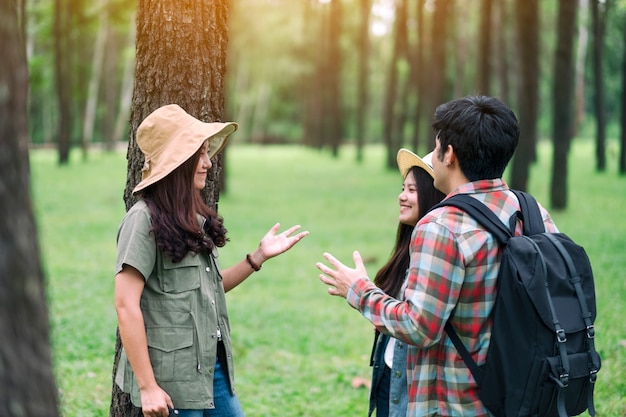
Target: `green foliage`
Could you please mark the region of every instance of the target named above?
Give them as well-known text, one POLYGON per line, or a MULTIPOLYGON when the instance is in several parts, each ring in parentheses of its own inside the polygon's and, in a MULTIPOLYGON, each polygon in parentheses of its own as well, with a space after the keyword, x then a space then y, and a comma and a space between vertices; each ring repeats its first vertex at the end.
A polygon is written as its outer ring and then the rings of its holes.
MULTIPOLYGON (((234 146, 227 152, 228 191, 218 202, 231 240, 220 252, 220 263, 225 268, 242 259, 274 223, 280 221, 283 229, 297 223, 312 233, 289 252, 264 264, 263 269, 227 295, 235 347, 237 390, 247 416, 365 416, 369 390, 350 386, 354 377, 370 379, 369 356, 373 335, 371 325, 339 298, 328 296, 314 265, 327 250, 348 264, 356 248, 368 262, 368 270, 372 275, 390 253, 396 230, 401 179, 398 172, 384 170, 384 150, 380 147, 367 147, 363 164, 354 165, 353 149, 345 148, 335 160, 325 153, 294 146, 234 146)), ((64 417, 108 416, 116 324, 113 295, 116 231, 125 210, 122 199, 127 165, 123 153, 90 153, 90 160, 84 163, 77 152, 72 154, 71 166, 58 167, 55 152, 40 150, 31 153, 35 205, 47 279, 54 360, 64 417)), ((597 344, 604 361, 595 395, 599 417, 626 415, 626 379, 621 375, 626 363, 626 330, 622 316, 626 292, 624 255, 626 224, 623 219, 626 179, 616 176, 616 166, 610 162, 606 174, 594 173, 592 144, 584 142, 574 143, 571 158, 569 211, 552 213, 560 227, 586 248, 594 266, 598 299, 597 344)), ((542 144, 538 164, 533 167, 530 191, 544 204, 548 203, 550 148, 542 144)))

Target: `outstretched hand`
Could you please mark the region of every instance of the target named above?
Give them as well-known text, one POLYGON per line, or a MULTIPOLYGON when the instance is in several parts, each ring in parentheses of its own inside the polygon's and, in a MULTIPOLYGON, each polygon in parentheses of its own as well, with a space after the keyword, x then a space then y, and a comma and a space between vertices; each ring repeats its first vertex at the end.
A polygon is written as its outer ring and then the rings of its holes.
POLYGON ((339 296, 346 298, 349 287, 358 280, 367 276, 367 272, 360 254, 358 251, 353 251, 353 259, 355 264, 355 268, 350 268, 339 261, 329 253, 324 253, 324 257, 334 268, 329 267, 320 262, 316 263, 316 267, 323 273, 319 277, 323 283, 329 285, 328 292, 330 295, 339 296))
POLYGON ((264 236, 261 240, 259 247, 261 254, 265 260, 269 259, 283 253, 291 248, 303 238, 310 233, 307 231, 303 231, 292 236, 290 235, 302 227, 298 225, 293 226, 282 233, 276 234, 280 226, 280 223, 276 223, 264 236))

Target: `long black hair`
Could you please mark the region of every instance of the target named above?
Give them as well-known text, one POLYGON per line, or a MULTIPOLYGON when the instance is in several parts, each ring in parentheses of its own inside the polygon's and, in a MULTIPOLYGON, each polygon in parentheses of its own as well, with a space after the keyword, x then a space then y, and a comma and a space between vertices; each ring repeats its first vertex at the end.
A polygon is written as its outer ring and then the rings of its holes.
POLYGON ((223 219, 210 207, 203 201, 199 191, 195 188, 193 179, 200 156, 201 149, 179 167, 165 177, 142 191, 141 195, 150 209, 152 224, 151 232, 154 236, 158 249, 175 263, 181 261, 189 252, 198 253, 204 251, 209 253, 216 247, 223 247, 228 240, 226 236, 227 231, 223 224, 223 219), (198 223, 198 214, 206 219, 203 226, 198 223))

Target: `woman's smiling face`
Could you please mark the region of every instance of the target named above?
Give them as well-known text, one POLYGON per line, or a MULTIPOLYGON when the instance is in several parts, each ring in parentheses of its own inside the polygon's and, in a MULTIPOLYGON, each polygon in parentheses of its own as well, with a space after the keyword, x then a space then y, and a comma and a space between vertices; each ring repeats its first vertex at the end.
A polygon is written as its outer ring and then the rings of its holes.
POLYGON ((419 213, 418 192, 415 179, 411 171, 409 170, 402 187, 402 191, 398 197, 400 207, 399 220, 401 223, 413 226, 417 224, 419 213))

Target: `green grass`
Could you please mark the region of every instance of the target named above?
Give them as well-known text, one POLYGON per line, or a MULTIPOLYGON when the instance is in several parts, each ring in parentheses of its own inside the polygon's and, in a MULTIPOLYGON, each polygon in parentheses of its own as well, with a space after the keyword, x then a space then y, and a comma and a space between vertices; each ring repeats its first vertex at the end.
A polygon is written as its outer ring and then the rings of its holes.
MULTIPOLYGON (((372 339, 372 326, 339 298, 328 296, 314 265, 326 250, 348 263, 353 249, 359 249, 368 262, 368 269, 372 275, 389 254, 395 234, 398 210, 396 200, 402 183, 398 172, 383 169, 383 153, 379 147, 367 148, 364 164, 354 164, 353 150, 346 148, 339 159, 332 159, 326 153, 298 147, 279 146, 265 147, 233 145, 228 152, 227 193, 222 195, 219 206, 232 240, 219 253, 223 268, 243 258, 276 221, 284 227, 299 223, 312 233, 289 252, 266 263, 262 270, 227 295, 235 348, 237 390, 247 416, 366 416, 368 390, 350 386, 354 377, 370 378, 369 357, 372 339)), ((108 416, 116 322, 112 296, 116 230, 124 213, 123 194, 126 172, 124 153, 107 154, 93 151, 85 163, 78 153, 72 155, 70 166, 59 167, 52 151, 31 151, 34 198, 46 274, 55 367, 64 417, 108 416)), ((595 173, 589 157, 594 152, 589 144, 577 143, 570 156, 569 209, 565 212, 552 212, 560 228, 584 246, 593 262, 598 300, 597 345, 604 361, 596 392, 598 416, 626 416, 626 378, 622 376, 626 363, 626 326, 622 317, 626 297, 625 214, 626 178, 618 178, 614 164, 606 173, 595 173)), ((543 146, 539 163, 533 169, 530 191, 548 207, 550 147, 543 146)))

